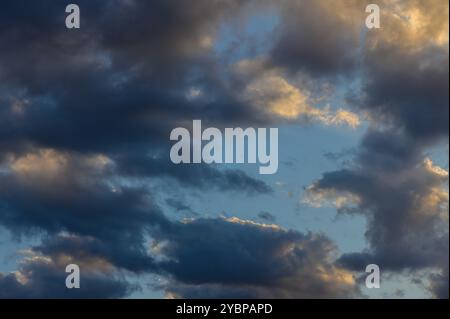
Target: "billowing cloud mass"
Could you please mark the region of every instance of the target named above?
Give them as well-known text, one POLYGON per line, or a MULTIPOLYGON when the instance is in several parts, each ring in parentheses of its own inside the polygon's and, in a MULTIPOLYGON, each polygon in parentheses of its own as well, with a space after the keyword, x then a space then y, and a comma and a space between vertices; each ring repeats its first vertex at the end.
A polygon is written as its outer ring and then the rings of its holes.
MULTIPOLYGON (((74 244, 72 246, 62 247, 69 249, 60 250, 54 249, 55 247, 51 245, 45 249, 50 254, 43 254, 33 250, 24 252, 26 257, 22 260, 17 271, 6 275, 0 273, 0 298, 47 298, 120 298, 126 296, 137 289, 138 287, 127 282, 122 274, 121 274, 106 260, 98 256, 94 250, 92 254, 87 251, 82 253, 78 250, 77 256, 72 256, 70 249, 77 244, 78 238, 66 238, 65 242, 74 244), (83 289, 67 289, 65 285, 60 285, 66 281, 67 272, 65 272, 66 266, 74 262, 83 270, 83 289)), ((75 247, 79 249, 84 247, 75 247)))
MULTIPOLYGON (((258 298, 347 298, 363 296, 357 279, 367 263, 376 263, 391 273, 423 278, 431 297, 448 298, 448 168, 434 158, 434 151, 448 144, 448 69, 448 1, 380 1, 382 29, 367 30, 364 25, 366 1, 228 0, 169 1, 77 0, 82 12, 81 29, 65 29, 65 2, 7 0, 0 11, 0 224, 16 239, 39 241, 23 252, 14 272, 0 271, 0 298, 122 298, 142 290, 147 284, 171 298, 253 297, 258 298), (318 125, 348 132, 366 130, 350 161, 343 168, 325 172, 306 188, 304 201, 314 207, 331 203, 339 214, 359 214, 367 219, 367 250, 341 254, 338 244, 322 233, 302 232, 272 224, 261 224, 238 216, 232 218, 205 216, 183 197, 187 193, 202 194, 217 211, 228 212, 227 202, 208 198, 246 196, 250 201, 277 195, 269 179, 257 178, 240 169, 207 165, 177 165, 169 162, 169 134, 174 127, 189 127, 194 119, 201 119, 203 124, 221 127, 318 125), (274 26, 262 34, 264 45, 260 45, 259 30, 228 43, 233 31, 226 27, 249 24, 261 11, 274 26), (64 285, 66 264, 77 263, 83 270, 83 289, 68 290, 64 285), (189 213, 194 219, 179 220, 167 213, 166 208, 189 213), (158 276, 158 282, 138 282, 148 274, 158 276)), ((284 208, 257 213, 264 223, 274 223, 284 208)), ((238 29, 243 33, 263 26, 238 29)))
POLYGON ((278 66, 284 67, 291 72, 302 71, 317 77, 330 76, 336 76, 354 71, 358 63, 359 53, 357 49, 359 45, 359 34, 365 17, 364 10, 368 2, 355 0, 348 1, 336 1, 331 3, 324 1, 284 1, 280 10, 283 22, 276 29, 277 37, 270 55, 271 62, 278 66))
POLYGON ((175 226, 170 233, 165 232, 160 239, 157 235, 154 246, 165 258, 159 263, 159 267, 170 275, 165 287, 169 296, 193 298, 206 297, 216 298, 234 296, 249 298, 331 298, 357 296, 357 290, 352 273, 334 265, 335 246, 330 240, 321 235, 307 234, 286 230, 272 224, 262 224, 234 217, 215 219, 198 219, 186 221, 175 226))

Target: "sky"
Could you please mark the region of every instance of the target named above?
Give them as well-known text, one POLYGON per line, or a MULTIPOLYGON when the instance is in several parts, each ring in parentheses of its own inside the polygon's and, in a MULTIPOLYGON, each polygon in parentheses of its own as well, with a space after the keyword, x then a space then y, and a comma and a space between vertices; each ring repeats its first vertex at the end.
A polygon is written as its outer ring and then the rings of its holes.
POLYGON ((365 6, 373 1, 252 0, 140 1, 136 0, 72 1, 80 7, 80 29, 66 29, 66 1, 6 1, 0 9, 0 298, 448 298, 449 252, 448 226, 449 10, 447 1, 392 0, 375 1, 380 8, 380 28, 367 29, 365 6), (275 174, 260 175, 257 164, 174 164, 170 159, 170 132, 177 127, 191 128, 193 120, 202 120, 202 127, 231 128, 278 128, 278 169, 275 174), (67 264, 80 265, 80 289, 68 289, 65 284, 67 264), (367 289, 365 268, 371 263, 379 266, 381 274, 380 288, 367 289))

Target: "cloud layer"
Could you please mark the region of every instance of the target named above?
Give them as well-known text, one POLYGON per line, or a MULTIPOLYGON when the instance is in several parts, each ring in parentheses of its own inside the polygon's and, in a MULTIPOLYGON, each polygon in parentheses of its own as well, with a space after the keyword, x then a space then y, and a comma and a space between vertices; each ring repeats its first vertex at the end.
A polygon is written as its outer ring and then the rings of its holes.
MULTIPOLYGON (((435 163, 429 150, 448 143, 448 1, 381 1, 383 29, 365 30, 365 1, 229 1, 78 1, 82 14, 81 30, 64 29, 64 3, 5 1, 0 12, 0 223, 19 239, 37 235, 41 243, 27 250, 15 273, 0 273, 0 297, 5 298, 114 298, 125 297, 140 289, 129 280, 153 273, 163 281, 150 284, 170 297, 344 298, 361 297, 356 275, 369 263, 376 263, 393 274, 408 272, 416 276, 426 271, 427 286, 434 297, 448 297, 448 171, 435 163), (256 201, 258 196, 273 196, 274 191, 268 183, 239 170, 202 165, 188 167, 171 164, 167 156, 170 129, 189 125, 194 118, 218 127, 300 125, 336 126, 348 130, 364 125, 368 127, 349 166, 322 174, 307 190, 305 202, 317 207, 331 201, 339 213, 360 214, 366 218, 368 250, 340 255, 338 248, 326 235, 301 232, 238 218, 201 218, 180 221, 172 219, 158 202, 163 184, 176 196, 165 203, 176 210, 192 210, 177 196, 187 189, 205 193, 214 191, 230 197, 239 192, 256 201), (271 42, 262 53, 253 51, 253 37, 238 44, 244 55, 235 54, 233 47, 222 49, 224 26, 240 21, 248 22, 253 14, 267 9, 278 18, 275 27, 263 36, 271 42), (64 287, 65 265, 72 262, 84 267, 83 290, 68 290, 64 287)), ((259 215, 268 223, 275 219, 269 213, 259 215)))

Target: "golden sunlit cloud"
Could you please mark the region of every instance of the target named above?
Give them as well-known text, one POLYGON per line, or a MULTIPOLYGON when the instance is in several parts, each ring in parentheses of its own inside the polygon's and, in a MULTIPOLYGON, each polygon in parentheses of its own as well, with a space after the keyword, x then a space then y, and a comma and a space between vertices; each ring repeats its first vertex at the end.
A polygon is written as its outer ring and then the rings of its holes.
POLYGON ((261 59, 254 60, 243 60, 236 64, 236 70, 242 74, 250 74, 251 80, 245 88, 242 95, 244 100, 255 106, 259 109, 277 118, 290 120, 303 119, 314 121, 327 125, 333 125, 338 126, 345 125, 354 128, 360 125, 360 119, 358 115, 348 110, 339 109, 334 113, 329 105, 323 108, 316 108, 311 105, 310 93, 305 89, 302 90, 290 83, 287 79, 282 76, 280 71, 275 69, 264 70, 264 61, 261 59))

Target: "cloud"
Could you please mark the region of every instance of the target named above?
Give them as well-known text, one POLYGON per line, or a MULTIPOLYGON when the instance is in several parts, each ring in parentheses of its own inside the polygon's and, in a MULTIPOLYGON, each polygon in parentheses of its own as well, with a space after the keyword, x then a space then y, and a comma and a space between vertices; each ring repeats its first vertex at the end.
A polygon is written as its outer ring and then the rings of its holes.
POLYGON ((448 173, 435 165, 427 158, 421 163, 416 162, 423 156, 418 150, 411 151, 411 144, 400 136, 393 137, 390 132, 383 133, 373 132, 367 135, 351 168, 326 173, 307 190, 310 202, 317 203, 330 200, 340 213, 362 214, 367 217, 368 224, 366 234, 370 247, 366 252, 345 254, 340 259, 340 263, 351 269, 360 270, 370 263, 375 263, 387 271, 399 272, 406 269, 413 270, 428 269, 448 269, 448 188, 448 173))
POLYGON ((234 217, 230 218, 207 219, 203 218, 195 219, 174 225, 171 232, 167 232, 155 237, 155 246, 159 247, 158 252, 163 258, 159 265, 161 272, 169 278, 164 288, 171 297, 197 298, 195 297, 224 298, 246 297, 251 298, 331 298, 357 295, 357 289, 351 273, 336 266, 333 262, 335 247, 330 240, 321 235, 305 234, 290 230, 286 230, 276 225, 262 224, 234 217))
POLYGON ((431 290, 438 296, 446 295, 437 291, 446 284, 439 282, 448 270, 448 173, 433 163, 426 152, 440 142, 448 142, 448 13, 448 1, 438 1, 426 4, 413 1, 400 1, 393 3, 385 3, 383 13, 383 32, 369 31, 363 40, 361 69, 364 73, 359 90, 350 90, 348 95, 354 106, 367 114, 370 126, 353 158, 346 168, 326 173, 307 189, 306 203, 318 206, 327 202, 332 204, 339 213, 360 214, 367 218, 366 237, 370 246, 366 251, 344 254, 339 262, 350 269, 362 269, 367 263, 378 263, 382 269, 396 273, 406 270, 412 271, 412 275, 420 276, 421 269, 430 269, 441 274, 429 276, 431 290))
POLYGON ((165 201, 165 203, 179 212, 186 212, 193 213, 191 207, 186 203, 184 201, 172 198, 167 198, 165 201))
MULTIPOLYGON (((70 255, 70 251, 51 251, 51 248, 48 247, 44 250, 50 254, 43 254, 33 250, 23 252, 26 256, 20 263, 17 271, 7 274, 0 273, 0 298, 78 298, 120 298, 128 295, 138 288, 128 283, 122 275, 107 261, 83 250, 77 257, 70 255), (65 281, 68 274, 65 271, 66 266, 72 263, 79 265, 80 269, 80 289, 70 289, 66 288, 65 281)), ((65 241, 70 241, 72 238, 66 238, 65 241)))
POLYGON ((444 299, 448 299, 449 297, 449 271, 448 266, 447 268, 443 270, 440 274, 435 274, 431 276, 431 285, 430 290, 432 291, 433 295, 435 298, 444 299))
POLYGON ((261 58, 252 60, 241 60, 235 66, 235 72, 243 79, 247 82, 244 87, 241 97, 247 104, 251 105, 260 112, 266 113, 266 116, 282 119, 292 120, 299 119, 317 122, 327 125, 347 125, 354 128, 360 124, 360 120, 358 115, 348 110, 338 109, 334 114, 329 105, 322 108, 313 107, 313 97, 306 87, 302 89, 289 82, 281 69, 275 68, 271 68, 267 61, 261 58))
POLYGON ((292 73, 300 71, 318 77, 340 75, 350 72, 355 69, 358 59, 359 31, 364 12, 365 4, 360 1, 336 1, 331 4, 326 2, 300 1, 282 1, 280 7, 281 19, 282 23, 277 27, 275 34, 275 44, 270 53, 272 64, 283 67, 292 73))
POLYGON ((442 48, 430 47, 418 52, 403 51, 398 47, 389 48, 385 43, 380 45, 367 55, 367 67, 369 75, 364 86, 364 99, 360 106, 371 113, 375 123, 381 119, 384 124, 399 129, 405 130, 405 133, 419 139, 423 139, 425 144, 428 140, 432 141, 448 135, 448 104, 449 100, 448 85, 448 50, 442 48))
POLYGON ((154 141, 165 142, 171 129, 178 126, 180 122, 194 118, 214 118, 218 122, 226 121, 227 117, 233 118, 246 117, 246 110, 220 82, 215 73, 214 62, 208 62, 211 49, 204 46, 205 37, 213 37, 221 18, 227 15, 239 5, 239 1, 199 1, 194 4, 187 1, 174 3, 165 1, 156 1, 149 3, 142 1, 115 1, 109 5, 96 1, 82 1, 78 3, 83 9, 83 32, 70 32, 63 27, 64 4, 30 5, 26 13, 22 11, 23 3, 19 1, 6 5, 2 13, 0 62, 2 66, 0 74, 1 110, 0 148, 8 150, 25 143, 31 143, 41 147, 96 151, 103 151, 134 146, 156 148, 154 141), (189 100, 181 93, 193 85, 208 92, 208 99, 202 102, 189 100), (190 75, 196 70, 201 70, 196 77, 190 75))
POLYGON ((266 221, 270 222, 274 222, 276 218, 275 216, 270 213, 266 211, 260 211, 262 212, 258 213, 258 218, 259 218, 266 221))
POLYGON ((242 6, 240 1, 200 1, 195 3, 158 1, 150 3, 143 1, 114 1, 109 6, 99 1, 81 1, 78 5, 83 8, 83 32, 70 32, 63 27, 64 4, 46 5, 33 4, 23 13, 21 1, 7 4, 1 14, 2 36, 0 59, 1 68, 0 75, 0 160, 5 156, 18 158, 32 156, 28 161, 38 160, 47 165, 45 154, 29 154, 46 150, 64 157, 73 154, 98 154, 113 161, 120 174, 133 175, 138 171, 143 177, 171 177, 186 185, 204 188, 211 184, 219 190, 242 189, 251 193, 270 193, 270 187, 238 170, 221 170, 205 165, 187 168, 165 163, 169 159, 158 157, 163 153, 168 154, 169 133, 173 128, 195 119, 205 119, 218 125, 237 118, 251 122, 253 117, 247 109, 217 78, 214 64, 207 56, 211 55, 211 45, 220 21, 242 6), (182 93, 192 86, 209 93, 202 99, 189 99, 182 93), (196 70, 201 70, 195 78, 190 75, 196 70), (176 19, 177 23, 167 23, 176 19), (24 61, 30 62, 26 68, 24 61))
POLYGON ((169 222, 154 202, 148 190, 139 186, 128 186, 111 180, 111 161, 102 155, 78 155, 45 149, 37 150, 22 156, 10 159, 4 170, 0 175, 0 206, 2 211, 0 222, 18 237, 33 234, 57 235, 62 231, 95 238, 105 245, 111 245, 108 250, 114 250, 118 259, 114 261, 121 267, 136 271, 150 267, 151 261, 144 253, 145 236, 152 227, 165 227, 169 222))
POLYGON ((0 219, 6 225, 15 230, 40 228, 54 232, 60 229, 92 235, 99 230, 94 225, 100 223, 107 226, 105 232, 114 237, 113 233, 127 229, 136 234, 136 229, 143 229, 140 223, 144 222, 152 225, 165 223, 165 218, 153 202, 150 190, 142 186, 131 186, 121 180, 125 178, 173 177, 185 185, 198 188, 215 187, 221 190, 239 189, 254 193, 271 193, 271 188, 261 181, 256 180, 237 170, 227 170, 223 172, 207 166, 190 169, 170 165, 162 159, 143 158, 136 162, 131 163, 124 161, 116 161, 102 154, 80 154, 49 149, 31 149, 28 153, 18 156, 11 154, 4 159, 3 172, 0 176, 0 202, 4 211, 0 219), (129 223, 121 223, 120 219, 126 216, 129 223))
POLYGON ((271 187, 262 181, 251 177, 242 171, 235 169, 220 169, 216 166, 208 165, 204 163, 186 166, 173 164, 168 157, 169 152, 164 156, 155 156, 151 157, 142 155, 138 156, 131 154, 122 155, 116 158, 118 165, 118 174, 125 176, 138 178, 142 179, 147 177, 173 179, 183 186, 192 187, 203 189, 210 188, 225 191, 230 191, 237 190, 246 192, 248 194, 269 194, 273 191, 271 187))
POLYGON ((231 66, 216 47, 222 24, 248 8, 248 1, 111 1, 78 1, 82 9, 82 33, 64 29, 64 3, 30 3, 18 0, 4 3, 0 14, 0 222, 18 236, 38 234, 43 240, 21 264, 15 274, 0 274, 0 293, 23 297, 70 297, 65 287, 61 290, 63 262, 75 260, 88 267, 86 297, 122 297, 130 294, 130 286, 119 272, 156 273, 167 279, 164 288, 169 295, 181 297, 226 296, 270 297, 351 297, 358 293, 351 272, 374 260, 393 272, 433 268, 428 285, 435 297, 448 296, 448 189, 448 173, 430 159, 427 150, 448 138, 448 1, 400 1, 383 3, 382 31, 363 31, 365 1, 305 2, 292 1, 270 2, 279 18, 271 38, 273 43, 261 57, 245 57, 231 66), (309 204, 321 205, 328 200, 342 213, 361 214, 367 218, 368 250, 339 256, 333 243, 326 237, 238 219, 196 219, 182 223, 169 220, 153 200, 160 194, 148 186, 149 182, 169 183, 177 191, 186 186, 202 190, 236 191, 255 195, 272 193, 270 186, 237 170, 222 170, 204 165, 186 167, 171 165, 167 157, 169 130, 198 119, 217 127, 284 123, 295 121, 357 127, 365 115, 370 127, 347 168, 326 173, 307 190, 309 204), (149 237, 158 244, 148 251, 149 237), (339 105, 324 103, 337 98, 339 105))
POLYGON ((381 42, 392 44, 405 50, 419 51, 430 46, 443 46, 448 45, 448 1, 438 0, 428 3, 416 0, 402 0, 397 2, 384 1, 379 6, 384 8, 383 17, 384 32, 377 35, 373 34, 371 37, 371 45, 376 45, 381 42))
POLYGON ((238 297, 255 298, 329 298, 358 296, 359 292, 352 273, 334 264, 337 249, 330 240, 322 235, 286 230, 276 225, 263 224, 233 217, 211 219, 201 218, 172 223, 165 228, 152 232, 151 244, 146 251, 136 251, 133 246, 127 250, 95 237, 63 233, 45 237, 41 244, 23 252, 25 258, 20 262, 18 270, 9 274, 0 274, 0 286, 3 298, 110 298, 125 297, 140 287, 124 278, 125 273, 153 273, 160 276, 162 284, 153 284, 155 288, 164 289, 168 297, 185 298, 234 298, 238 297), (81 289, 67 289, 65 285, 65 266, 72 263, 79 265, 81 276, 81 289))

